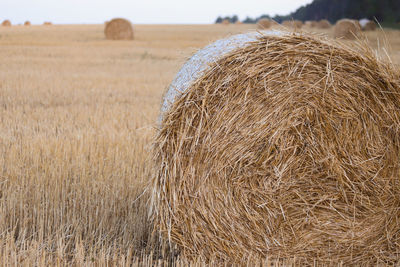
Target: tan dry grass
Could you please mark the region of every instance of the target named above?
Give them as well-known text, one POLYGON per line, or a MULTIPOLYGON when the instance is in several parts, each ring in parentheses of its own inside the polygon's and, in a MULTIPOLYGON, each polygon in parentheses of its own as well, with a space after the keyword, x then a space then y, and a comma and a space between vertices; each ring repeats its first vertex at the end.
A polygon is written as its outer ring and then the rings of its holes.
POLYGON ((178 244, 184 256, 195 259, 200 254, 205 260, 217 254, 221 261, 240 265, 245 263, 249 257, 298 259, 302 264, 337 264, 369 266, 381 263, 398 264, 400 259, 400 225, 398 212, 400 189, 398 182, 400 145, 398 138, 400 119, 400 73, 391 65, 377 60, 374 52, 364 45, 354 48, 313 36, 293 34, 284 37, 266 36, 213 62, 208 70, 188 88, 175 88, 184 93, 165 114, 158 134, 156 147, 158 172, 155 181, 156 189, 154 193, 157 228, 160 224, 163 236, 178 244))
MULTIPOLYGON (((145 219, 148 205, 144 192, 144 186, 151 176, 149 147, 154 133, 153 128, 158 116, 162 93, 184 61, 197 49, 219 38, 255 29, 255 25, 244 24, 227 27, 216 25, 137 25, 135 47, 125 42, 108 42, 104 40, 103 25, 55 25, 51 27, 0 27, 0 42, 0 90, 0 166, 0 263, 5 266, 57 266, 84 265, 88 266, 135 265, 142 259, 134 256, 141 253, 146 247, 157 246, 155 242, 144 244, 151 226, 145 219)), ((394 48, 389 51, 396 63, 400 63, 400 31, 387 31, 387 38, 394 48)), ((371 40, 382 39, 380 32, 365 32, 371 40)), ((152 256, 145 256, 139 266, 150 265, 149 261, 154 261, 152 256)), ((204 266, 199 258, 195 266, 204 266)), ((183 258, 181 266, 189 265, 183 258)), ((254 259, 249 258, 249 264, 255 264, 254 259)), ((157 260, 162 267, 165 261, 157 260)))

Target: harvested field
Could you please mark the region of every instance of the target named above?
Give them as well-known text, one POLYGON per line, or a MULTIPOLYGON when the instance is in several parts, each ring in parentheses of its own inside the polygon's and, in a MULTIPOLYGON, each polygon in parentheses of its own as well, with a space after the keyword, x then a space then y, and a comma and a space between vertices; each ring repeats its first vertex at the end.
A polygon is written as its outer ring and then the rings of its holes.
MULTIPOLYGON (((159 242, 151 237, 152 224, 148 221, 149 193, 145 188, 153 174, 151 147, 163 93, 185 61, 198 49, 220 38, 256 29, 256 25, 237 25, 136 25, 134 42, 111 42, 104 39, 104 25, 64 25, 21 27, 0 27, 0 88, 0 152, 0 262, 6 266, 24 265, 28 266, 85 265, 166 266, 168 256, 162 254, 159 242)), ((391 47, 388 52, 396 64, 400 64, 400 31, 388 30, 386 34, 391 47)), ((374 48, 378 48, 377 37, 384 44, 384 35, 379 31, 365 32, 374 48)), ((188 259, 171 259, 179 266, 188 266, 188 259)), ((203 259, 195 259, 193 266, 204 266, 203 259)), ((332 35, 332 30, 312 30, 332 35)), ((249 258, 249 262, 253 264, 262 260, 249 258)), ((263 264, 273 263, 263 259, 263 264)))

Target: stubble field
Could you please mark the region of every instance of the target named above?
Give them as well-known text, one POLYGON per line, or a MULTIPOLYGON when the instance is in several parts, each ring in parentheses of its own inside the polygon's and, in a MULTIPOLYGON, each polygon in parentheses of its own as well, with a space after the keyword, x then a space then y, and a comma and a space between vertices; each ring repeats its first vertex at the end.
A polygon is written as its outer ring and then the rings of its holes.
MULTIPOLYGON (((169 263, 162 251, 167 251, 159 241, 148 218, 149 192, 147 185, 152 176, 153 170, 151 147, 163 92, 186 59, 198 49, 217 39, 254 29, 255 25, 139 25, 135 27, 135 41, 108 41, 104 39, 103 25, 55 25, 51 26, 30 26, 0 27, 0 265, 5 266, 91 265, 95 266, 112 265, 146 265, 169 263)), ((385 35, 380 31, 366 33, 371 45, 380 53, 388 53, 396 64, 400 64, 400 31, 387 30, 385 35)), ((174 262, 178 265, 186 266, 185 258, 174 262)))

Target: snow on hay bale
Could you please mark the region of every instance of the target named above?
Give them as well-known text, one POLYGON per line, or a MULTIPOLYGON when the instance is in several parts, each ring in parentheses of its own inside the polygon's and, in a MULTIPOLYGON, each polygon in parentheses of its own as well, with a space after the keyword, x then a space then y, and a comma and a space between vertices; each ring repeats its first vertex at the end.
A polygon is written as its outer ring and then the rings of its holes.
POLYGON ((11 20, 5 20, 2 22, 2 26, 5 26, 10 27, 12 25, 10 21, 11 20))
POLYGON ((345 44, 305 34, 270 32, 262 32, 235 36, 221 40, 197 52, 181 69, 165 94, 155 146, 156 169, 153 191, 153 213, 157 227, 165 238, 176 244, 187 258, 201 257, 207 259, 215 257, 227 262, 245 264, 250 257, 270 258, 296 258, 298 262, 314 265, 319 262, 333 264, 369 266, 381 262, 393 263, 398 259, 400 236, 400 186, 399 180, 400 162, 400 94, 399 74, 389 65, 378 60, 373 52, 364 46, 349 48, 345 44))
POLYGON ((121 18, 115 18, 105 24, 105 28, 104 31, 106 39, 111 40, 133 40, 134 38, 133 26, 132 26, 131 22, 125 19, 121 18))
POLYGON ((361 28, 364 31, 372 31, 376 30, 377 26, 375 22, 371 20, 366 19, 364 18, 359 21, 361 28))
POLYGON ((334 38, 341 38, 346 39, 353 40, 360 36, 361 31, 361 27, 358 21, 356 20, 344 19, 340 19, 342 20, 337 21, 334 28, 334 38))
POLYGON ((316 27, 320 28, 321 29, 328 29, 332 26, 330 22, 328 20, 324 19, 322 20, 321 20, 316 23, 316 27))

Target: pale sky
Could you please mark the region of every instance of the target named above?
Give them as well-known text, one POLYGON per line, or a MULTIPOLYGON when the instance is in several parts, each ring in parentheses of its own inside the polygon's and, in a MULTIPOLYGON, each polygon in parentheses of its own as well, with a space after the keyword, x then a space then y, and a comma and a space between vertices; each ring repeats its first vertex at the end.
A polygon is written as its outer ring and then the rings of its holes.
POLYGON ((111 0, 0 0, 0 21, 6 19, 10 19, 13 24, 23 23, 24 21, 28 20, 35 24, 40 24, 46 21, 63 24, 78 23, 101 23, 115 17, 121 17, 129 19, 132 23, 141 24, 186 24, 213 23, 218 16, 224 16, 237 14, 242 21, 247 16, 254 18, 263 14, 276 15, 286 15, 295 10, 301 6, 312 2, 312 0, 195 0, 111 0))

